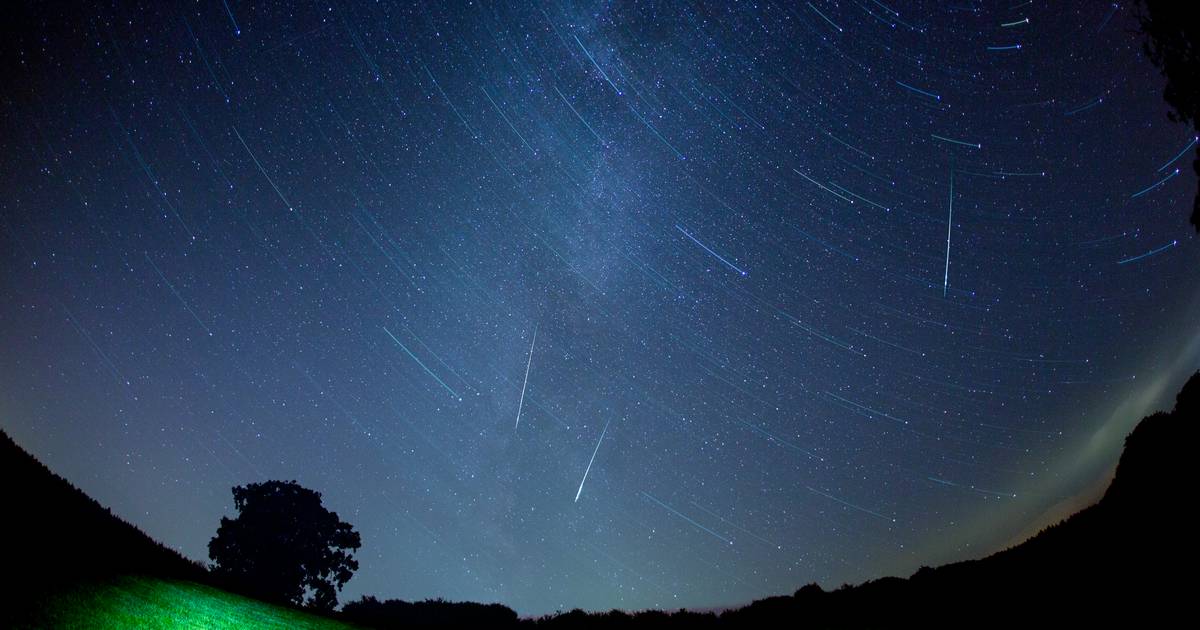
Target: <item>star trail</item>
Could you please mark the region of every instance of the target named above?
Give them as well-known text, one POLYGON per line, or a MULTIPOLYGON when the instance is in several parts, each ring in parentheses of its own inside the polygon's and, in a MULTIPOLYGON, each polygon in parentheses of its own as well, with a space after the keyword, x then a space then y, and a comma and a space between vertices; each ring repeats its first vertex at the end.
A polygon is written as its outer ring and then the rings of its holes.
POLYGON ((39 459, 160 541, 202 561, 235 485, 268 479, 299 480, 362 533, 361 568, 340 597, 500 601, 527 615, 566 609, 716 607, 789 592, 815 580, 828 588, 993 552, 1095 491, 1134 421, 1166 403, 1184 375, 1200 367, 1198 251, 1187 217, 1197 184, 1189 169, 1196 133, 1167 118, 1162 79, 1144 55, 1131 6, 1096 2, 547 2, 129 2, 18 4, 0 40, 0 425, 39 459))

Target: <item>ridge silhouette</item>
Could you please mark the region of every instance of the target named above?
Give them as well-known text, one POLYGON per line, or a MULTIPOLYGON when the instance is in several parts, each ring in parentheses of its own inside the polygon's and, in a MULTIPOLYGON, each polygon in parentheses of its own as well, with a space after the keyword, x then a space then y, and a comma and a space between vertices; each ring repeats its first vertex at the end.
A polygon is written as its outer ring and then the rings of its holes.
MULTIPOLYGON (((1196 558, 1192 509, 1196 424, 1200 414, 1200 376, 1198 372, 1182 387, 1173 410, 1144 417, 1127 438, 1112 481, 1101 500, 1022 543, 984 558, 919 570, 909 578, 887 577, 827 591, 812 583, 789 595, 765 598, 726 612, 660 611, 590 613, 578 610, 524 620, 504 605, 465 602, 380 600, 368 596, 349 603, 332 617, 362 626, 382 628, 455 626, 579 628, 760 627, 987 627, 1085 623, 1159 625, 1186 617, 1190 582, 1184 577, 1196 558)), ((6 553, 16 583, 0 589, 0 625, 7 626, 52 603, 54 592, 85 580, 135 573, 222 586, 206 568, 155 541, 46 468, 0 430, 0 479, 4 479, 6 553)))
POLYGON ((114 515, 106 508, 42 464, 13 441, 6 432, 0 431, 0 481, 3 485, 3 508, 4 561, 10 575, 8 584, 0 588, 0 628, 15 625, 15 620, 41 605, 48 596, 75 583, 119 574, 143 574, 202 582, 208 577, 204 566, 153 540, 138 528, 114 515))

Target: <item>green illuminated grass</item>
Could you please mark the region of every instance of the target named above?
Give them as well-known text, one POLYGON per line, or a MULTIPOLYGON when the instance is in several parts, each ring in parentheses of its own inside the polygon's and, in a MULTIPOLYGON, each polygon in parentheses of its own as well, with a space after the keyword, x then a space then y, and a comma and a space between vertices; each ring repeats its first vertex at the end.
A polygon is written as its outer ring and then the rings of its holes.
POLYGON ((111 628, 282 628, 344 630, 356 627, 307 613, 266 603, 195 583, 134 576, 127 576, 105 581, 80 585, 52 595, 41 604, 32 625, 38 627, 94 629, 111 628))

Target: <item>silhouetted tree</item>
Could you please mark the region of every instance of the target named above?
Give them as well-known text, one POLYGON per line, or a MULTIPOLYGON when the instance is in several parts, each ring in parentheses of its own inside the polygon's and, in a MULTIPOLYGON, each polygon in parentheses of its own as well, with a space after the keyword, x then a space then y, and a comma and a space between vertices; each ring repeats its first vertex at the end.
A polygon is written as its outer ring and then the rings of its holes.
MULTIPOLYGON (((1200 47, 1200 21, 1195 18, 1196 4, 1185 0, 1138 0, 1139 8, 1138 16, 1145 39, 1145 52, 1167 80, 1163 98, 1171 108, 1169 115, 1172 120, 1192 124, 1194 130, 1200 131, 1200 47)), ((1190 222, 1200 232, 1200 192, 1194 201, 1190 222)), ((1200 178, 1200 153, 1193 163, 1193 170, 1200 178)))
POLYGON ((338 515, 322 506, 321 493, 302 487, 295 482, 267 481, 232 488, 235 506, 239 514, 233 519, 222 517, 220 527, 208 546, 214 572, 240 590, 261 598, 328 610, 337 605, 336 594, 359 567, 352 553, 361 546, 360 536, 349 523, 341 522, 338 515))

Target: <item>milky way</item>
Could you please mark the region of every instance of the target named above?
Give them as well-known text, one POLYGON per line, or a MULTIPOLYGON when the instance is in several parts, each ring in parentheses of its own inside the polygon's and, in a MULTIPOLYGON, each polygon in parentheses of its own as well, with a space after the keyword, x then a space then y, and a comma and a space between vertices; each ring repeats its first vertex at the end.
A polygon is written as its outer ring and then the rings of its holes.
POLYGON ((271 478, 299 480, 362 533, 361 569, 342 595, 501 601, 528 615, 564 608, 719 606, 792 591, 809 581, 834 586, 991 552, 1091 489, 1115 459, 1124 430, 1194 367, 1198 251, 1186 217, 1197 185, 1190 172, 1195 133, 1167 119, 1159 74, 1143 55, 1131 7, 1095 2, 880 3, 873 0, 742 3, 254 3, 120 3, 76 11, 61 3, 13 9, 0 48, 0 424, 45 463, 158 539, 200 560, 221 516, 232 512, 230 486, 271 478))

